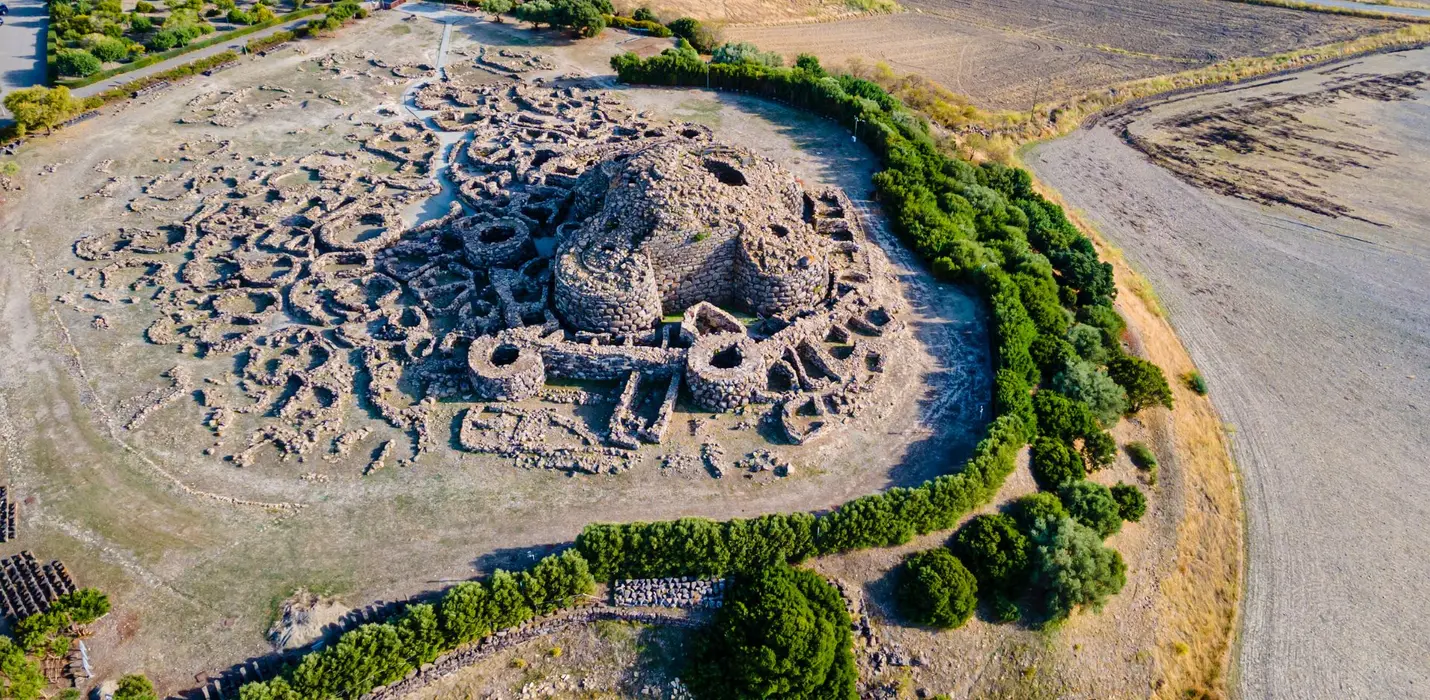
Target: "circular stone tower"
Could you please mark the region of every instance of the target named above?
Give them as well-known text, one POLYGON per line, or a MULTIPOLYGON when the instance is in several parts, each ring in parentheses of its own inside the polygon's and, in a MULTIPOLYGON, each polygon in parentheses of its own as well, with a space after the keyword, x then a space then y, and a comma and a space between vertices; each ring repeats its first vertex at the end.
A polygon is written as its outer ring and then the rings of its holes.
POLYGON ((472 341, 468 353, 468 364, 471 383, 475 392, 481 399, 491 401, 517 401, 535 396, 545 384, 545 368, 541 355, 536 349, 493 336, 483 336, 472 341))
POLYGON ((681 137, 673 137, 589 169, 574 189, 583 201, 573 202, 572 211, 584 213, 584 220, 565 226, 556 251, 554 296, 558 313, 568 325, 586 331, 624 333, 650 329, 663 314, 677 314, 702 301, 764 315, 792 315, 821 300, 829 284, 825 243, 811 225, 813 202, 792 175, 771 161, 744 150, 681 137))

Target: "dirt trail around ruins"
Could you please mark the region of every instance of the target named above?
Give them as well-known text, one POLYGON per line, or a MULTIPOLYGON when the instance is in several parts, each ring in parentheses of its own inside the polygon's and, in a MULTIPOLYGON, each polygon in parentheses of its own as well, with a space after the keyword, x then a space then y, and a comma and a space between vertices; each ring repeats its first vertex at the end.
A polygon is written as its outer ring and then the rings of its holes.
MULTIPOLYGON (((358 241, 398 218, 442 216, 451 202, 419 171, 394 168, 370 151, 443 152, 446 144, 400 129, 414 98, 410 86, 432 72, 443 36, 442 24, 402 13, 380 13, 339 36, 187 82, 72 128, 21 153, 25 190, 9 193, 0 213, 4 355, 0 362, 4 466, 22 510, 18 547, 64 561, 82 585, 97 585, 115 597, 116 609, 89 644, 98 675, 144 669, 167 691, 189 686, 193 676, 268 651, 263 636, 280 601, 300 586, 356 604, 437 589, 500 564, 520 564, 592 521, 739 515, 827 508, 859 495, 924 480, 961 462, 980 433, 988 408, 987 341, 978 303, 968 292, 931 281, 908 252, 893 244, 867 197, 873 160, 835 124, 753 99, 692 91, 612 90, 629 108, 710 127, 714 139, 750 149, 787 167, 809 188, 841 186, 893 260, 888 263, 905 298, 906 339, 891 354, 867 418, 840 426, 838 434, 804 447, 771 444, 747 416, 678 410, 670 453, 702 447, 686 430, 720 438, 728 475, 713 480, 697 459, 667 459, 649 448, 621 474, 578 475, 516 466, 510 459, 462 452, 460 397, 436 402, 425 453, 410 464, 413 434, 393 427, 383 411, 407 415, 412 406, 334 403, 325 386, 369 387, 367 379, 324 374, 310 387, 273 385, 280 406, 271 417, 223 411, 271 373, 303 361, 332 373, 330 358, 254 346, 261 363, 231 351, 194 352, 195 344, 246 338, 242 327, 202 329, 206 318, 260 319, 266 331, 299 326, 262 294, 216 298, 213 308, 153 294, 151 282, 174 268, 112 265, 109 247, 175 251, 175 238, 128 233, 184 220, 197 200, 232 188, 234 199, 263 196, 243 183, 253 169, 274 168, 276 188, 328 197, 383 180, 391 200, 353 219, 358 241), (792 466, 789 478, 730 470, 745 454, 764 448, 792 466), (328 458, 303 446, 340 416, 346 441, 328 458), (303 431, 244 444, 270 417, 290 420, 303 431), (155 326, 161 308, 189 317, 195 325, 155 326), (299 506, 280 513, 223 499, 299 506)), ((483 46, 512 52, 492 62, 521 63, 531 50, 549 58, 517 67, 530 75, 607 74, 609 55, 651 42, 612 31, 601 41, 576 44, 417 5, 414 10, 456 20, 447 42, 448 70, 481 85, 497 79, 500 70, 474 62, 483 46)), ((291 274, 280 254, 252 267, 283 280, 291 274)))
POLYGON ((1430 93, 1424 86, 1430 50, 1371 56, 1275 79, 1172 99, 1036 148, 1024 158, 1042 180, 1056 189, 1146 274, 1208 383, 1243 476, 1247 505, 1249 557, 1236 681, 1247 698, 1417 697, 1430 685, 1423 584, 1430 576, 1425 518, 1430 477, 1422 466, 1430 441, 1430 202, 1423 193, 1430 172, 1430 93), (1155 163, 1130 145, 1162 145, 1155 163))

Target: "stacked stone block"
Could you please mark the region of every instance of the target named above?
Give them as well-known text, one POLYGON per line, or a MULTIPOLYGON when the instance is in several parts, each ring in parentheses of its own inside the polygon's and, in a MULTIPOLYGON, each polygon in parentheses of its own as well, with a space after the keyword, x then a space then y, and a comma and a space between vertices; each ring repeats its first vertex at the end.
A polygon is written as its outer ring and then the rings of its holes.
POLYGON ((700 337, 688 352, 686 364, 686 383, 696 404, 705 409, 713 411, 730 411, 752 403, 761 392, 766 382, 766 362, 759 344, 747 336, 731 333, 720 333, 700 337))
POLYGON ((473 390, 483 399, 497 401, 517 401, 535 396, 545 384, 546 372, 541 354, 534 348, 492 336, 487 336, 473 341, 468 350, 468 362, 473 390))
POLYGON ((728 583, 725 579, 699 579, 692 577, 623 580, 615 582, 613 589, 613 603, 617 607, 721 608, 728 583))

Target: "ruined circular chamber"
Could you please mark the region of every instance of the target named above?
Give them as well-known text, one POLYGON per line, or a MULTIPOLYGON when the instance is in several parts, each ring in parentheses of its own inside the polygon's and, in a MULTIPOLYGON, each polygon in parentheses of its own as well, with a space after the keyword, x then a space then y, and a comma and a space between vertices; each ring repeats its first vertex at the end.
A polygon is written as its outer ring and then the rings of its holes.
MULTIPOLYGON (((148 340, 197 354, 236 353, 241 401, 225 403, 211 390, 204 399, 217 433, 243 413, 260 424, 230 456, 241 465, 266 444, 302 457, 330 444, 329 455, 343 456, 372 432, 344 421, 352 393, 394 427, 414 436, 412 459, 447 442, 430 433, 442 404, 468 402, 456 437, 462 449, 510 456, 531 465, 586 471, 617 471, 641 445, 663 442, 682 398, 697 409, 719 412, 761 407, 792 443, 805 443, 862 409, 868 389, 883 371, 887 340, 900 330, 900 298, 843 192, 810 190, 780 165, 748 150, 716 143, 705 126, 656 122, 625 110, 608 94, 516 81, 470 86, 444 79, 430 82, 415 95, 419 108, 436 111, 438 127, 466 135, 450 152, 449 186, 431 177, 442 148, 433 131, 419 122, 379 124, 357 150, 262 162, 241 176, 218 167, 198 180, 232 179, 233 191, 200 196, 195 214, 160 231, 122 229, 81 239, 74 251, 92 266, 75 271, 79 278, 104 289, 128 273, 130 290, 179 282, 154 299, 160 316, 148 330, 148 340), (457 197, 447 214, 407 226, 401 215, 448 186, 457 197), (563 405, 613 403, 605 430, 594 428, 563 405), (374 174, 369 162, 396 161, 394 174, 374 174)), ((389 441, 369 469, 392 453, 389 441)), ((204 158, 223 158, 226 143, 204 158)))

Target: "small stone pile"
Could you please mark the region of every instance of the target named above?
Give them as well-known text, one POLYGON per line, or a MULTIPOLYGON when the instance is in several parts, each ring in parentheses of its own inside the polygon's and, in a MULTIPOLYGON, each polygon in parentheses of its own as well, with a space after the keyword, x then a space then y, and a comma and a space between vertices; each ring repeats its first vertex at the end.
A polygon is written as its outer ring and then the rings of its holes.
POLYGON ((636 579, 617 581, 613 589, 613 604, 619 607, 720 608, 728 585, 726 579, 700 579, 692 577, 655 579, 636 579))

